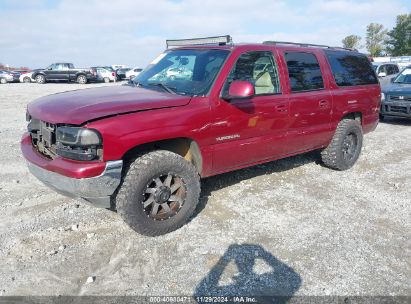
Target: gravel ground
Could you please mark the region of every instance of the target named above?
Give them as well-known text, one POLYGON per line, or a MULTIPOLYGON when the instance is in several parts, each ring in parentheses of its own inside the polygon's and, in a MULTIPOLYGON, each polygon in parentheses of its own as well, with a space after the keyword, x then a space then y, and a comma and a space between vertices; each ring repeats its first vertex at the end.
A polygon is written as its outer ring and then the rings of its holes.
POLYGON ((380 123, 376 131, 366 136, 362 155, 354 168, 345 172, 336 172, 321 166, 315 152, 210 178, 203 180, 201 202, 197 214, 188 225, 170 234, 155 238, 143 237, 133 232, 116 213, 103 209, 98 209, 57 194, 44 186, 29 174, 19 148, 19 140, 26 127, 25 116, 26 104, 37 97, 61 91, 98 86, 70 84, 0 84, 0 143, 1 147, 0 200, 0 295, 216 295, 220 294, 347 295, 411 295, 411 245, 410 240, 411 216, 411 121, 395 119, 380 123))

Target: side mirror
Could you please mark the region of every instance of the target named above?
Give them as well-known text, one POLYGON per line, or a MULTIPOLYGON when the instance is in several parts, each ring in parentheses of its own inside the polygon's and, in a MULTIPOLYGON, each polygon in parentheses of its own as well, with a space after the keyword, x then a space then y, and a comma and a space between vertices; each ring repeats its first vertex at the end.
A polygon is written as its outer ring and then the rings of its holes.
POLYGON ((250 82, 244 81, 234 81, 230 84, 228 96, 227 95, 226 99, 243 99, 252 97, 255 93, 254 87, 250 82))
POLYGON ((380 72, 378 75, 378 77, 385 77, 388 75, 384 72, 380 72))

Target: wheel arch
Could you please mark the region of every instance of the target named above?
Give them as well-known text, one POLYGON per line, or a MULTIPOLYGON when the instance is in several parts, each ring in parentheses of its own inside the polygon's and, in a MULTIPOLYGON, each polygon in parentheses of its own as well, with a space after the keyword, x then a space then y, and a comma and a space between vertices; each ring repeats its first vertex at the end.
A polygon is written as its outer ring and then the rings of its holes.
POLYGON ((179 137, 181 138, 176 138, 160 140, 142 144, 134 147, 130 149, 123 155, 122 159, 126 162, 133 160, 137 156, 142 153, 157 150, 165 150, 176 153, 194 165, 200 175, 203 169, 203 158, 198 144, 192 139, 184 137, 179 137))
POLYGON ((363 124, 363 116, 362 112, 358 111, 354 112, 345 113, 341 119, 350 119, 358 121, 362 126, 363 124))

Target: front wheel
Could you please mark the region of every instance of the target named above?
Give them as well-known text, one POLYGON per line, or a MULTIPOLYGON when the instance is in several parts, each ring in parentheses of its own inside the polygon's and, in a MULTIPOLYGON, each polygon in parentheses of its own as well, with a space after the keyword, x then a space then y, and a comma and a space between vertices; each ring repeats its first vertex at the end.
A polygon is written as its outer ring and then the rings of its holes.
POLYGON ((342 119, 338 125, 332 140, 328 147, 324 149, 321 153, 322 160, 325 165, 333 169, 342 171, 351 168, 355 163, 359 157, 362 148, 363 138, 363 133, 361 125, 357 120, 349 119, 342 119))
POLYGON ((110 81, 111 80, 107 77, 104 77, 103 81, 104 79, 104 83, 109 83, 110 81))
POLYGON ((77 78, 77 83, 81 84, 85 84, 87 83, 87 79, 85 75, 79 75, 77 78))
POLYGON ((3 78, 0 78, 0 83, 2 84, 6 84, 7 83, 7 79, 3 78))
POLYGON ((24 77, 23 80, 24 83, 30 83, 31 82, 31 78, 29 77, 24 77))
POLYGON ((200 178, 194 166, 179 155, 168 151, 158 150, 140 156, 131 163, 126 171, 123 182, 118 192, 115 200, 117 211, 128 225, 138 233, 149 236, 156 236, 166 234, 179 228, 185 224, 193 214, 199 199, 200 191, 200 178))

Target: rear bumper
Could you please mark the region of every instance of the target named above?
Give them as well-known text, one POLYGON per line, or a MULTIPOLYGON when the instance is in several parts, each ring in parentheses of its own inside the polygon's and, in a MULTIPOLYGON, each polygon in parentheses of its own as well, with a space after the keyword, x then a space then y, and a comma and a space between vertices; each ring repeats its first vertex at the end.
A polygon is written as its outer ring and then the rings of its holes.
POLYGON ((120 183, 122 170, 123 161, 119 160, 104 162, 89 162, 73 161, 61 158, 57 158, 52 160, 45 158, 34 149, 31 143, 30 135, 26 134, 22 137, 21 148, 24 157, 27 161, 30 172, 43 183, 58 192, 69 197, 83 199, 98 207, 110 208, 111 197, 116 190, 120 183))
POLYGON ((411 118, 411 103, 409 102, 395 102, 391 101, 387 102, 384 101, 381 106, 381 109, 380 114, 384 116, 389 116, 406 117, 411 118))

